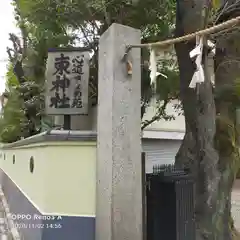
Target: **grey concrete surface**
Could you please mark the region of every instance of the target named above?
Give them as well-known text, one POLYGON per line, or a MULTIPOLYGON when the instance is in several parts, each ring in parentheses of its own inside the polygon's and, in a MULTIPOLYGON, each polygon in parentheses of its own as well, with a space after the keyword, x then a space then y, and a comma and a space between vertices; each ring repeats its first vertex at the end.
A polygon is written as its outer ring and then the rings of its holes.
POLYGON ((126 59, 123 61, 127 45, 132 44, 140 43, 140 31, 129 27, 117 24, 113 24, 101 37, 99 51, 99 72, 98 95, 98 118, 97 128, 98 132, 97 163, 97 195, 96 218, 96 240, 138 240, 142 239, 142 200, 141 167, 141 115, 140 110, 141 88, 140 49, 133 49, 129 52, 128 59, 132 64, 132 74, 128 74, 127 69, 126 59))
POLYGON ((239 231, 240 231, 240 189, 234 189, 232 193, 232 214, 235 224, 236 229, 239 231))
POLYGON ((6 215, 6 211, 4 203, 4 197, 2 192, 0 189, 0 240, 14 240, 12 233, 10 229, 10 227, 8 223, 8 220, 6 215))

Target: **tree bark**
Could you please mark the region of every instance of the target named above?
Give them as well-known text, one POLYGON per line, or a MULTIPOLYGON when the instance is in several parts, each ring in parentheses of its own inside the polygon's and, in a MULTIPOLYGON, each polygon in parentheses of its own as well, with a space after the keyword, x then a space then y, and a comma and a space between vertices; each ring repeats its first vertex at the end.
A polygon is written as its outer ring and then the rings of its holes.
MULTIPOLYGON (((222 224, 225 228, 223 233, 226 240, 229 236, 229 232, 232 232, 233 228, 231 224, 231 193, 233 185, 239 166, 239 146, 236 116, 236 110, 239 105, 239 101, 236 97, 234 91, 236 91, 236 86, 240 81, 240 45, 239 43, 240 35, 239 31, 234 34, 230 33, 217 37, 217 49, 215 62, 216 90, 224 89, 226 85, 230 86, 232 90, 231 94, 223 95, 220 99, 216 98, 216 107, 219 120, 216 138, 219 139, 219 169, 221 173, 221 180, 219 186, 219 192, 221 191, 221 196, 219 196, 224 207, 223 211, 218 211, 219 218, 222 218, 222 224)), ((219 21, 225 21, 231 18, 239 16, 239 9, 238 12, 231 12, 231 15, 225 16, 223 14, 219 21)))
MULTIPOLYGON (((186 132, 183 142, 177 155, 175 164, 179 166, 190 167, 195 176, 196 188, 195 192, 196 198, 195 204, 196 210, 196 240, 232 240, 231 209, 231 192, 237 168, 236 165, 238 161, 238 151, 236 147, 235 114, 235 109, 229 106, 231 102, 220 99, 215 103, 213 89, 207 69, 207 50, 204 50, 205 82, 199 86, 197 90, 190 89, 189 84, 195 70, 194 62, 189 58, 189 53, 195 46, 195 41, 184 43, 180 43, 175 46, 177 55, 180 73, 180 92, 185 116, 186 132)), ((201 15, 209 1, 190 1, 178 0, 177 8, 176 31, 176 35, 180 36, 203 28, 206 16, 201 15)), ((234 63, 222 64, 222 62, 226 60, 226 56, 233 56, 234 49, 232 43, 224 41, 220 48, 225 48, 224 53, 218 50, 216 54, 216 90, 229 80, 233 83, 236 78, 236 72, 240 76, 239 72, 240 66, 234 63)), ((240 57, 238 49, 238 59, 240 57)), ((237 57, 236 52, 233 57, 237 57)), ((220 46, 220 41, 217 45, 220 46)))

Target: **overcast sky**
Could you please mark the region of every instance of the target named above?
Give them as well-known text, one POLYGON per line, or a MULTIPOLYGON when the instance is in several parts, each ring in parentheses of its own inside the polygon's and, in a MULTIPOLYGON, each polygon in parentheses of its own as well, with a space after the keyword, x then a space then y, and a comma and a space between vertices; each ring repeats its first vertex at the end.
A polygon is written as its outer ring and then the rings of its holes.
POLYGON ((9 35, 8 35, 10 32, 17 33, 19 32, 16 27, 15 25, 13 12, 13 8, 11 5, 11 0, 1 0, 0 15, 0 90, 1 94, 4 90, 5 86, 5 79, 4 79, 6 72, 6 66, 7 62, 5 61, 7 58, 6 50, 7 46, 10 46, 9 35))

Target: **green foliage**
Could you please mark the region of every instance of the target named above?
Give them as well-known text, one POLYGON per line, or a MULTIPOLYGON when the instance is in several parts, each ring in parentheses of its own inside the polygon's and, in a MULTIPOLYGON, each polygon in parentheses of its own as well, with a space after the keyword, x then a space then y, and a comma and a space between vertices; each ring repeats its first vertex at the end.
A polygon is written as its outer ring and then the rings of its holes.
POLYGON ((13 142, 20 139, 22 135, 22 132, 21 132, 23 125, 26 125, 26 120, 25 118, 23 109, 21 109, 22 101, 20 101, 19 93, 16 89, 16 88, 19 84, 16 77, 13 72, 13 68, 11 64, 10 66, 9 64, 7 74, 7 79, 6 86, 8 90, 8 100, 5 107, 4 108, 2 115, 0 119, 0 141, 3 142, 13 142))
MULTIPOLYGON (((21 137, 26 137, 44 130, 53 127, 52 119, 44 116, 44 108, 43 95, 47 54, 49 48, 74 46, 77 45, 82 45, 92 50, 93 54, 90 64, 90 97, 93 103, 96 103, 97 96, 98 68, 98 40, 102 33, 114 22, 130 26, 141 29, 142 33, 142 42, 152 42, 161 40, 172 36, 175 18, 175 1, 171 0, 164 2, 160 0, 140 0, 135 3, 129 0, 114 0, 108 1, 92 0, 88 1, 78 0, 64 0, 60 1, 56 0, 51 1, 47 0, 13 0, 13 3, 17 25, 22 32, 23 43, 20 50, 15 47, 13 56, 10 57, 10 61, 9 70, 7 74, 7 89, 10 93, 8 103, 5 107, 3 117, 0 122, 2 133, 0 135, 2 141, 9 142, 19 139, 21 137), (20 53, 23 53, 22 66, 24 73, 24 82, 20 83, 13 70, 20 53)), ((167 75, 169 79, 159 79, 157 87, 157 94, 160 102, 157 120, 168 117, 165 111, 166 103, 170 100, 178 97, 178 73, 177 68, 169 68, 169 61, 172 60, 172 55, 167 59, 162 59, 159 63, 159 71, 167 75)), ((150 86, 148 64, 143 64, 142 71, 142 116, 152 96, 152 90, 150 86)), ((148 61, 149 55, 148 51, 142 50, 142 63, 148 61)))
POLYGON ((5 108, 3 112, 3 115, 0 121, 0 130, 1 142, 13 142, 21 139, 21 136, 23 136, 22 130, 23 126, 27 124, 24 116, 24 112, 21 108, 21 102, 19 101, 19 97, 15 91, 12 91, 10 95, 10 99, 7 103, 5 108))
POLYGON ((213 9, 215 10, 219 9, 221 5, 221 1, 219 0, 212 0, 213 9))
POLYGON ((6 79, 7 79, 6 83, 6 87, 9 91, 12 87, 13 88, 17 86, 19 86, 19 83, 16 76, 15 75, 13 71, 13 66, 14 65, 10 64, 9 63, 8 68, 6 75, 6 79))

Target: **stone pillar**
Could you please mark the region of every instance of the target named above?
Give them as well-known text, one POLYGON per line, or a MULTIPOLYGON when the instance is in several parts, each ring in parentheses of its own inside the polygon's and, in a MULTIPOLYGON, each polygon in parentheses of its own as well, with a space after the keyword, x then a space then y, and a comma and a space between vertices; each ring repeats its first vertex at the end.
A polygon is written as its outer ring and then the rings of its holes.
POLYGON ((132 75, 128 75, 126 69, 126 63, 122 60, 127 44, 140 44, 140 31, 129 27, 117 24, 112 24, 108 30, 103 34, 100 40, 99 57, 98 115, 97 126, 98 133, 97 158, 97 185, 96 228, 96 240, 142 240, 142 192, 141 169, 141 121, 140 106, 141 84, 140 55, 140 49, 132 49, 129 53, 129 59, 131 60, 133 67, 132 75))

